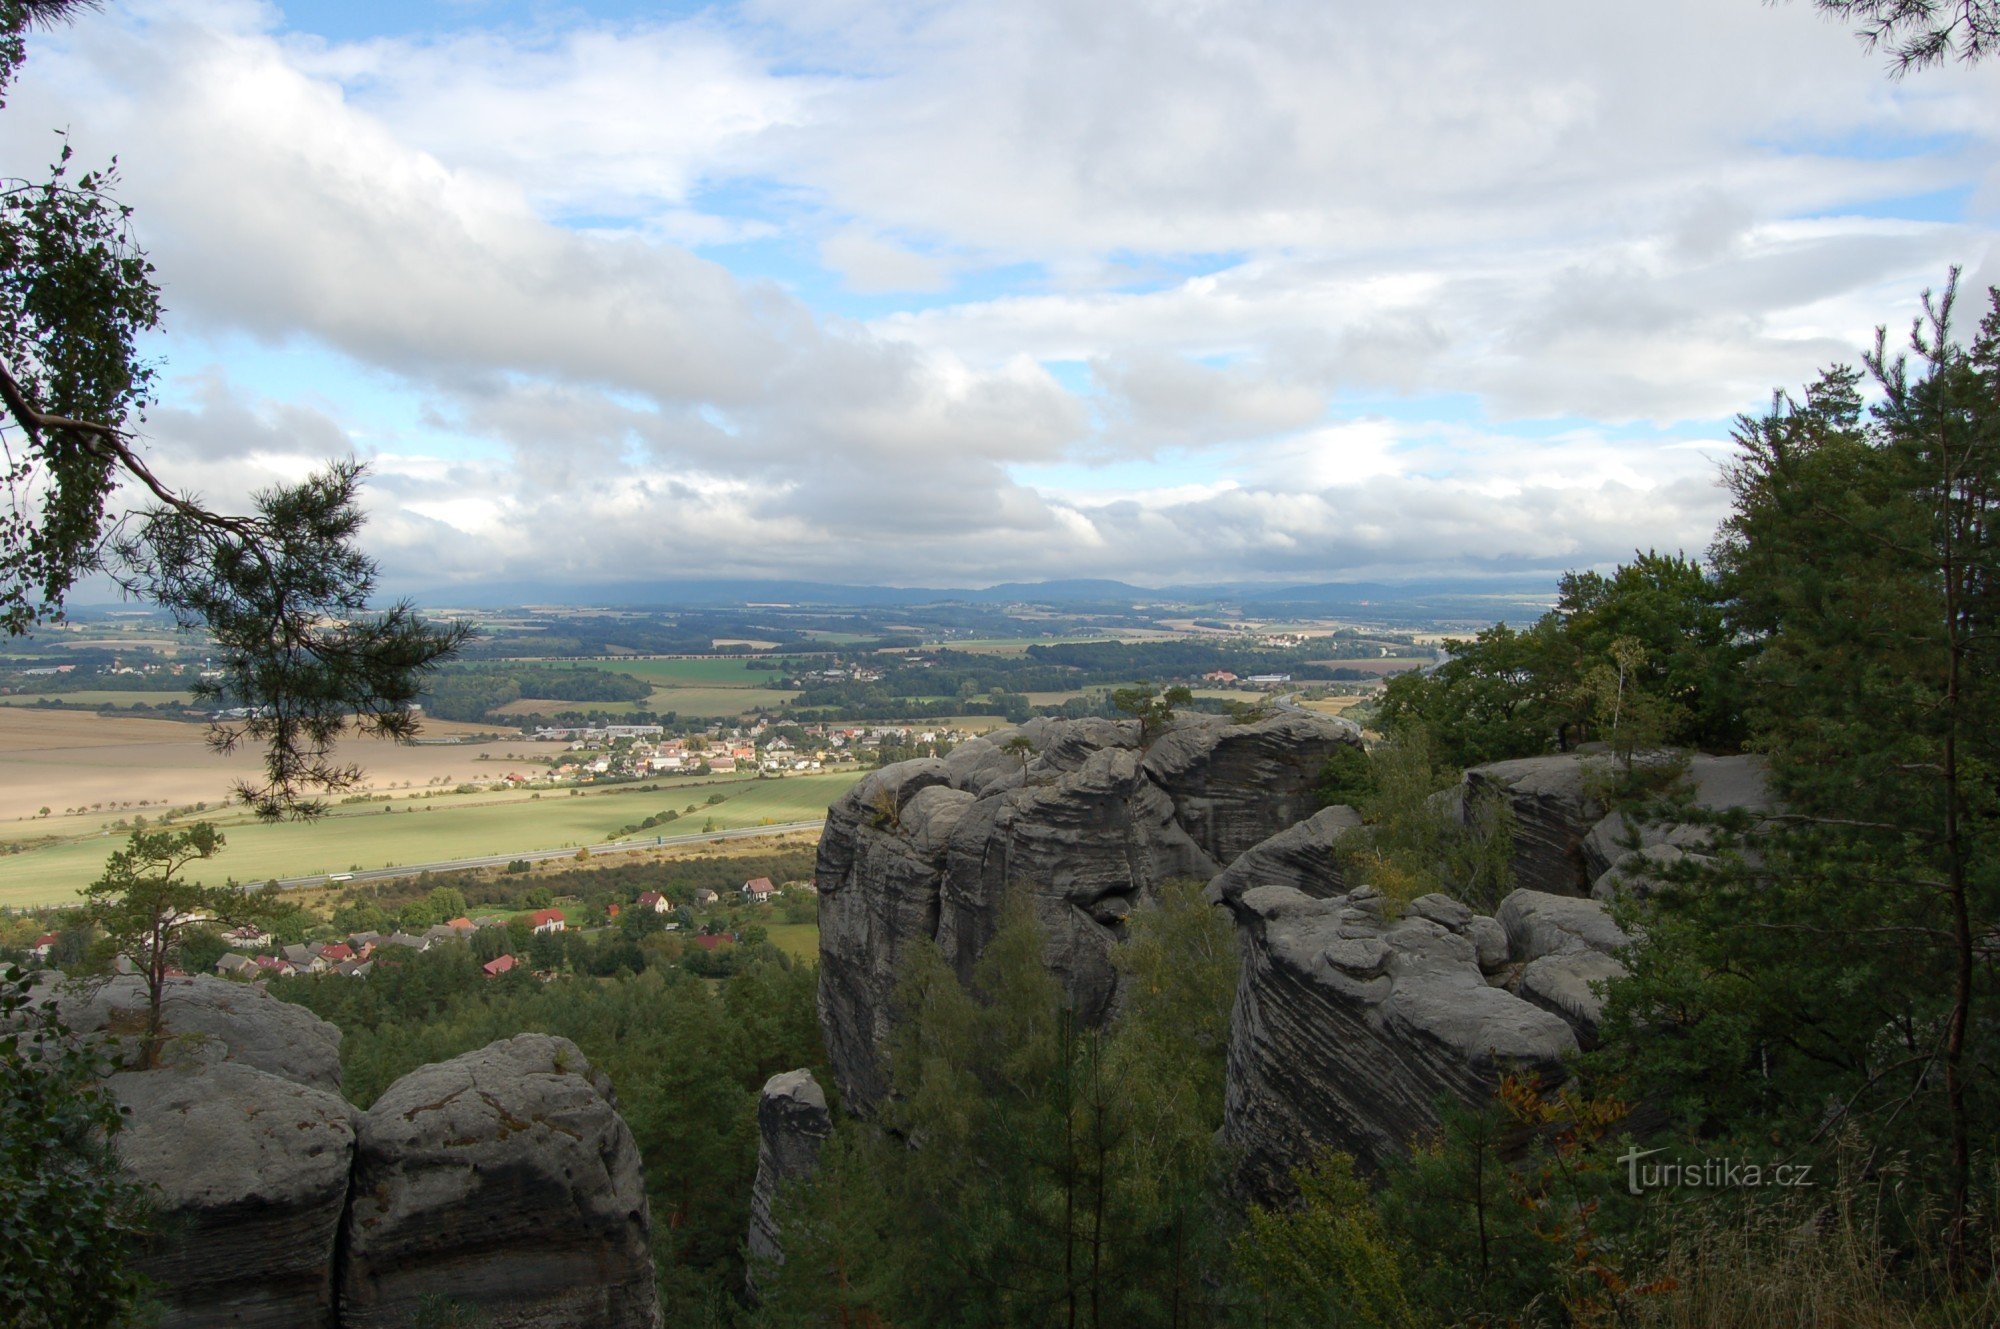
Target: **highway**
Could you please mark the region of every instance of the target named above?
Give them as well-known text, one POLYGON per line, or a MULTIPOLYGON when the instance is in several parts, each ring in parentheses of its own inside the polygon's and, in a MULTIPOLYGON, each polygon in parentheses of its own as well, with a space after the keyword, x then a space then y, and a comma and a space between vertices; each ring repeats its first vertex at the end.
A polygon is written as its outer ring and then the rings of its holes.
MULTIPOLYGON (((575 858, 580 850, 574 846, 362 870, 332 874, 322 873, 278 879, 278 885, 285 889, 323 885, 334 879, 347 884, 411 876, 424 871, 439 872, 499 866, 518 861, 536 862, 575 858)), ((824 821, 815 820, 688 834, 634 838, 586 846, 589 857, 667 846, 756 838, 819 829, 824 821)), ((263 883, 246 883, 246 888, 253 889, 263 883)))

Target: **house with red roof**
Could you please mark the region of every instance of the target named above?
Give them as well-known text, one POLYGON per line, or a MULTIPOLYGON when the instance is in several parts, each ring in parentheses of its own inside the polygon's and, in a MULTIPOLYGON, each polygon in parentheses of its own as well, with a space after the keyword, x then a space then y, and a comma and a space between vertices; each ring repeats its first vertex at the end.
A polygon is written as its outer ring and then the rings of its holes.
POLYGON ((335 943, 322 948, 319 958, 331 966, 354 958, 354 952, 350 946, 344 943, 335 943))
POLYGON ((721 945, 733 943, 733 938, 722 935, 699 935, 694 939, 704 949, 711 952, 717 950, 721 945))
POLYGON ((649 909, 656 913, 663 913, 670 912, 673 907, 671 903, 661 892, 649 890, 641 894, 636 901, 637 908, 649 909))
POLYGON ((780 888, 776 887, 768 877, 760 877, 745 882, 741 888, 741 894, 755 903, 769 900, 781 893, 780 888))
POLYGON ((515 967, 517 962, 514 956, 510 954, 503 954, 495 959, 482 965, 482 971, 489 977, 494 977, 509 972, 515 967))
POLYGON ((535 911, 530 917, 532 929, 537 933, 551 933, 564 931, 566 927, 565 916, 560 909, 548 908, 535 911))
POLYGON ((37 959, 47 959, 59 941, 58 934, 50 933, 38 937, 34 944, 30 949, 30 953, 37 959))

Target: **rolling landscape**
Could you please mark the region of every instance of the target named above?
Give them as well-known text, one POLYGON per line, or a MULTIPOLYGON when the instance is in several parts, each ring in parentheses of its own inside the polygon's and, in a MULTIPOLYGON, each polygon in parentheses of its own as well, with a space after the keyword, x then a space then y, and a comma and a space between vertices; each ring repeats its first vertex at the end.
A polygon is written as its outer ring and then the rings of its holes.
POLYGON ((0 0, 0 1328, 69 1329, 1994 1329, 2000 1297, 2000 0, 1439 0, 1434 5, 1148 0, 0 0))

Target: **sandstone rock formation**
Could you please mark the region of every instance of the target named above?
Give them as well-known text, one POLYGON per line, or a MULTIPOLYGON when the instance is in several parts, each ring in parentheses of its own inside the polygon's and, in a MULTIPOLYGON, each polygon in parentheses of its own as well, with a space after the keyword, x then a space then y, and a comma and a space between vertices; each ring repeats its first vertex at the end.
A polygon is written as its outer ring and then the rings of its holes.
MULTIPOLYGON (((456 1299, 496 1327, 548 1329, 657 1325, 647 1209, 637 1152, 605 1082, 568 1041, 527 1034, 404 1077, 364 1116, 339 1096, 338 1029, 257 987, 198 977, 170 982, 164 1003, 170 1037, 160 1070, 114 1072, 107 1083, 127 1118, 114 1143, 126 1172, 153 1189, 155 1238, 138 1259, 164 1309, 164 1326, 367 1326, 412 1324, 421 1298, 456 1299)), ((75 1033, 110 1033, 114 1046, 130 1051, 145 995, 134 980, 72 984, 53 973, 35 989, 36 1004, 52 1004, 75 1033)))
POLYGON ((1595 792, 1606 780, 1606 759, 1573 753, 1496 762, 1467 770, 1461 787, 1466 810, 1479 798, 1498 795, 1510 805, 1514 821, 1514 850, 1512 866, 1515 885, 1554 893, 1583 894, 1588 888, 1582 845, 1587 833, 1607 814, 1601 795, 1595 792))
POLYGON ((1493 984, 1487 970, 1498 967, 1494 930, 1475 927, 1476 916, 1457 903, 1433 896, 1392 922, 1372 887, 1318 900, 1291 886, 1251 886, 1227 901, 1237 922, 1242 965, 1231 1026, 1223 1139, 1239 1156, 1238 1190, 1249 1197, 1273 1198, 1289 1192, 1287 1174, 1323 1146, 1344 1150, 1367 1172, 1406 1152, 1413 1138, 1438 1127, 1440 1101, 1482 1101, 1505 1071, 1515 1070, 1552 1083, 1563 1079, 1562 1059, 1577 1048, 1576 1034, 1564 1019, 1493 984))
POLYGON ((781 1236, 772 1209, 780 1188, 808 1179, 816 1170, 820 1149, 832 1134, 833 1124, 822 1088, 808 1068, 774 1074, 762 1089, 758 1110, 759 1143, 758 1166, 752 1193, 748 1243, 751 1265, 748 1273, 749 1289, 754 1298, 757 1263, 783 1263, 781 1236))
POLYGON ((129 1119, 116 1138, 117 1152, 130 1175, 156 1187, 160 1236, 137 1262, 167 1307, 161 1324, 172 1329, 223 1324, 289 1329, 333 1323, 335 1238, 347 1201, 357 1113, 334 1092, 275 1076, 238 1060, 114 1075, 109 1086, 129 1119))
MULTIPOLYGON (((1513 865, 1516 886, 1556 894, 1609 896, 1624 878, 1642 892, 1657 873, 1684 853, 1698 853, 1712 842, 1713 832, 1706 826, 1673 820, 1632 822, 1619 812, 1607 812, 1601 792, 1612 780, 1611 757, 1595 750, 1526 758, 1473 767, 1442 805, 1449 815, 1464 816, 1476 798, 1496 795, 1506 800, 1514 816, 1515 850, 1513 865), (1619 868, 1619 878, 1605 880, 1612 868, 1619 868), (1636 850, 1653 851, 1641 858, 1629 857, 1636 850)), ((1735 808, 1757 814, 1771 809, 1764 761, 1753 755, 1718 756, 1692 754, 1674 789, 1691 806, 1709 813, 1735 808)))
POLYGON ((468 1308, 497 1329, 531 1326, 593 1326, 599 1329, 649 1329, 660 1322, 649 1252, 649 1216, 638 1152, 605 1080, 567 1039, 524 1033, 443 1063, 423 1067, 393 1084, 361 1120, 340 1282, 341 1325, 384 1329, 410 1324, 425 1298, 443 1298, 468 1308))
MULTIPOLYGON (((168 979, 163 992, 162 1013, 166 1039, 162 1049, 162 1065, 238 1063, 339 1095, 341 1088, 340 1031, 302 1007, 274 997, 261 986, 200 975, 168 979)), ((109 1035, 126 1065, 135 1061, 149 999, 143 980, 134 975, 102 980, 83 980, 43 986, 41 1000, 52 1003, 64 1024, 77 1033, 109 1035)))
POLYGON ((1337 745, 1360 741, 1352 725, 1304 712, 1290 712, 1246 725, 1204 715, 1183 719, 1143 751, 1139 726, 1127 720, 1035 721, 966 743, 944 760, 909 761, 868 776, 829 811, 815 872, 821 900, 820 1012, 828 1050, 844 1101, 864 1113, 886 1092, 882 1055, 894 1021, 893 992, 909 946, 936 943, 962 976, 969 975, 997 926, 1000 902, 1009 891, 1026 889, 1048 937, 1048 962, 1083 1017, 1100 1021, 1116 1009, 1119 983, 1108 956, 1126 917, 1164 882, 1180 876, 1208 879, 1252 847, 1307 816, 1321 769, 1337 745))

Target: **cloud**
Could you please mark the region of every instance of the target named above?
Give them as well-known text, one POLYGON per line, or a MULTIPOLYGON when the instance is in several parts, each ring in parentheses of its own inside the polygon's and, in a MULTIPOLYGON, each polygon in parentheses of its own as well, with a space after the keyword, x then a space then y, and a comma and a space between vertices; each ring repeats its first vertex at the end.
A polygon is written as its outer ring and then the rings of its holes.
POLYGON ((840 275, 850 290, 867 293, 906 292, 936 292, 948 286, 948 268, 940 259, 923 255, 876 237, 847 229, 825 240, 818 249, 822 263, 840 275))
POLYGON ((1853 350, 1958 260, 1987 275, 2000 259, 1986 191, 2000 126, 2000 65, 1893 83, 1810 9, 1700 0, 1673 11, 1556 0, 1344 11, 1292 3, 760 0, 669 22, 544 19, 522 26, 340 44, 280 30, 276 10, 233 0, 136 0, 41 40, 0 126, 0 154, 31 162, 62 123, 87 161, 118 153, 170 310, 171 405, 153 420, 162 457, 220 495, 358 446, 375 468, 370 537, 397 576, 787 575, 912 582, 1103 574, 1152 581, 1568 566, 1612 560, 1643 544, 1700 549, 1722 508, 1711 470, 1723 419, 1853 350), (216 346, 265 347, 256 365, 213 370, 216 346))

